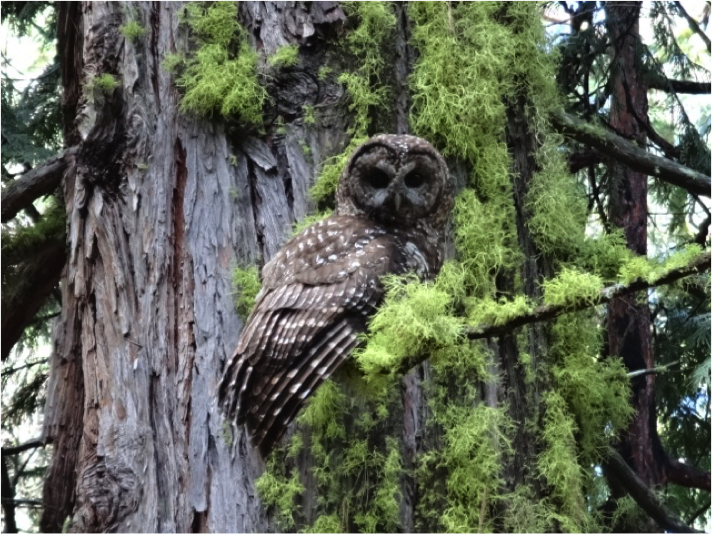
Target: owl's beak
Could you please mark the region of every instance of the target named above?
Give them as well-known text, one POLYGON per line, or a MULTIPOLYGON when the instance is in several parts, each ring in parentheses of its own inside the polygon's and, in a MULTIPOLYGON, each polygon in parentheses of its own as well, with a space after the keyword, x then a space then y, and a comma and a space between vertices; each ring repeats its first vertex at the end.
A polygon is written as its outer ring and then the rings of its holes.
POLYGON ((401 195, 399 191, 398 191, 396 192, 395 193, 394 199, 394 203, 395 213, 399 212, 401 203, 401 195))

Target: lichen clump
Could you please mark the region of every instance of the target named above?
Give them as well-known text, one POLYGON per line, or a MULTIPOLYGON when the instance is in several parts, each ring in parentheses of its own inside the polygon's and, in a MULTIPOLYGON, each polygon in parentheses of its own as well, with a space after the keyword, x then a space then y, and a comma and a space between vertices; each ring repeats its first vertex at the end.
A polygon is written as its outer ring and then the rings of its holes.
POLYGON ((201 2, 193 2, 186 5, 186 22, 192 31, 198 45, 195 55, 187 58, 184 71, 176 80, 176 85, 184 91, 181 106, 182 111, 210 117, 218 114, 224 117, 234 117, 247 125, 262 125, 262 109, 267 93, 257 79, 257 54, 249 46, 246 33, 237 20, 237 5, 233 2, 215 2, 206 7, 201 2))

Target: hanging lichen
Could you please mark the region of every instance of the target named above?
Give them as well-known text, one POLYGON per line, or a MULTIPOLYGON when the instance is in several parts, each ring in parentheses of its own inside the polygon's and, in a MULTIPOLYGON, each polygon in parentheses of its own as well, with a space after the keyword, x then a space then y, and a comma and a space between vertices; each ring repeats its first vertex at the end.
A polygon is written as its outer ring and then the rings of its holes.
MULTIPOLYGON (((262 109, 266 94, 257 77, 257 55, 249 46, 246 33, 237 20, 237 5, 233 2, 215 2, 209 5, 198 2, 190 2, 185 9, 185 20, 199 44, 195 54, 185 59, 185 69, 176 80, 176 85, 184 91, 181 103, 181 111, 210 117, 216 114, 237 119, 247 125, 258 125, 262 123, 262 109)), ((168 64, 175 67, 176 63, 173 58, 168 64)))

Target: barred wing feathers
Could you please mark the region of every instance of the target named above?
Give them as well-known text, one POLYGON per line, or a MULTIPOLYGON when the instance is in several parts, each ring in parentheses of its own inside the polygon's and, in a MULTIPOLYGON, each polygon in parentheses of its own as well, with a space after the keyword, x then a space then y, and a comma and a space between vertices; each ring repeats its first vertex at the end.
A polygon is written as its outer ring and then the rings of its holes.
POLYGON ((372 222, 358 217, 336 216, 317 223, 291 240, 263 269, 264 285, 219 387, 219 399, 228 416, 246 425, 253 442, 265 456, 281 437, 306 400, 345 360, 358 342, 358 335, 365 331, 368 317, 374 313, 383 296, 383 289, 379 279, 383 274, 404 272, 407 267, 397 238, 372 222))

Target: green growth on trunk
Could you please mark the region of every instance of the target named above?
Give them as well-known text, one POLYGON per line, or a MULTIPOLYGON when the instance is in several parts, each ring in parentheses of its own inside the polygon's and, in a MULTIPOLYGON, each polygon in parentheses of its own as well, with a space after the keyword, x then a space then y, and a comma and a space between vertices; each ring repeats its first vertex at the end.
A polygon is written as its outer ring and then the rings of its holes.
MULTIPOLYGON (((185 19, 199 45, 194 55, 185 60, 185 69, 176 80, 176 85, 184 91, 180 106, 183 112, 210 117, 218 114, 224 117, 233 117, 247 125, 262 125, 262 108, 267 95, 257 76, 257 54, 248 45, 246 32, 238 22, 237 5, 233 2, 216 2, 209 5, 199 2, 187 3, 185 19)), ((169 66, 174 66, 176 62, 172 59, 169 66)))

